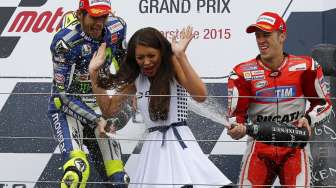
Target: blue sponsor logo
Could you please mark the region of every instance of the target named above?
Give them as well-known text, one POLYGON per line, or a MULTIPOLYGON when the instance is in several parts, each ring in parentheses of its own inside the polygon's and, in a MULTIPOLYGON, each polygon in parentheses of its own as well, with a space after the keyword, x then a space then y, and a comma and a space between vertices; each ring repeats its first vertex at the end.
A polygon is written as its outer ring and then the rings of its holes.
POLYGON ((256 96, 257 96, 256 100, 260 102, 281 102, 287 100, 291 97, 295 97, 296 95, 296 87, 294 86, 280 86, 278 87, 274 87, 260 90, 256 92, 256 96))

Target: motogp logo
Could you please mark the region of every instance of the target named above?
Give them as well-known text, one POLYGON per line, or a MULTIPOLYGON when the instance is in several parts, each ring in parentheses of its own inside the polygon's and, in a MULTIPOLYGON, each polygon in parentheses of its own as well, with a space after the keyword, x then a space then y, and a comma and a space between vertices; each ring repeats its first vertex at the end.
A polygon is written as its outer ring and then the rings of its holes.
POLYGON ((1 44, 0 53, 0 58, 8 58, 11 54, 20 40, 21 36, 3 36, 4 31, 9 25, 8 33, 12 33, 29 32, 38 33, 44 31, 51 33, 55 31, 64 13, 62 7, 58 8, 55 12, 49 11, 39 12, 32 10, 27 10, 26 7, 42 7, 48 0, 32 0, 34 1, 21 0, 16 7, 0 7, 0 46, 1 44), (22 7, 26 9, 22 11, 18 11, 17 9, 22 7), (14 20, 11 22, 9 21, 14 20))

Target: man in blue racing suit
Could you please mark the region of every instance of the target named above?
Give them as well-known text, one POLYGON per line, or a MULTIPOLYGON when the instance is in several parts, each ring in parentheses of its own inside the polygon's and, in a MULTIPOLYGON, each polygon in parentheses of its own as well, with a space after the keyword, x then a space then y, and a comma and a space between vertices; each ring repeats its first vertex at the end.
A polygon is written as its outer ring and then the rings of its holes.
POLYGON ((125 46, 126 24, 122 19, 111 14, 111 9, 110 0, 80 0, 79 5, 79 9, 75 12, 66 13, 62 21, 61 28, 54 37, 51 46, 53 65, 53 76, 52 95, 49 102, 48 115, 58 141, 60 150, 63 156, 66 161, 63 167, 64 172, 61 183, 61 188, 84 188, 89 177, 90 167, 84 148, 84 144, 89 151, 92 162, 100 175, 105 181, 106 187, 121 188, 127 187, 129 179, 124 170, 124 166, 121 157, 121 149, 118 141, 111 139, 102 139, 105 129, 107 132, 109 127, 105 118, 101 115, 95 98, 92 94, 92 90, 88 70, 89 62, 101 43, 105 42, 107 45, 107 53, 105 65, 100 71, 101 78, 100 81, 108 80, 111 76, 110 69, 113 68, 116 72, 120 66, 118 65, 125 52, 125 46))

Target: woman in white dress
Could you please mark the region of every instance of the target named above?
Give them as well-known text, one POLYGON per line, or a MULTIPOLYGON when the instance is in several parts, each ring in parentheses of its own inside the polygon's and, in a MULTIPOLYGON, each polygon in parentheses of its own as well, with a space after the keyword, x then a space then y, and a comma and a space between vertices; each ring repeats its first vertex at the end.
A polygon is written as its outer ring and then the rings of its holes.
MULTIPOLYGON (((180 34, 178 42, 174 37, 171 44, 158 30, 148 27, 139 30, 132 36, 128 44, 126 57, 116 77, 110 80, 109 86, 116 86, 123 94, 138 94, 137 108, 143 117, 145 123, 148 127, 148 133, 145 139, 153 141, 145 141, 135 171, 128 172, 131 179, 130 187, 140 188, 155 187, 173 188, 182 187, 218 187, 231 183, 208 158, 203 152, 196 141, 182 141, 185 140, 196 140, 186 123, 187 113, 188 92, 195 101, 202 102, 206 99, 207 91, 205 85, 194 70, 188 60, 185 52, 188 45, 193 37, 192 27, 184 28, 180 34)), ((94 94, 106 94, 106 85, 100 87, 97 81, 99 74, 99 69, 105 58, 105 51, 106 45, 102 44, 98 51, 94 56, 90 63, 89 70, 93 87, 94 94)), ((127 95, 110 97, 106 95, 97 95, 97 101, 104 115, 109 116, 113 115, 118 109, 121 102, 127 98, 127 95)), ((100 127, 101 135, 105 132, 104 127, 100 127)))

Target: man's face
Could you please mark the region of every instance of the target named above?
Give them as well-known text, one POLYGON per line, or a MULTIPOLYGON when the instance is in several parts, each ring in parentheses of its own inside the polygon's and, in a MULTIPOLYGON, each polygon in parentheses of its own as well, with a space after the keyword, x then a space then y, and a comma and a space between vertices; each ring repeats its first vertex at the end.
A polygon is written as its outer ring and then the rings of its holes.
POLYGON ((77 15, 78 15, 78 20, 79 18, 82 28, 82 29, 87 35, 96 40, 97 40, 101 39, 102 35, 102 32, 108 17, 108 15, 105 15, 97 17, 90 16, 88 13, 79 12, 77 15))
POLYGON ((286 36, 286 34, 278 31, 268 32, 263 31, 259 29, 257 29, 255 33, 257 43, 260 53, 262 59, 270 59, 274 58, 279 55, 282 55, 283 51, 283 46, 286 36))

